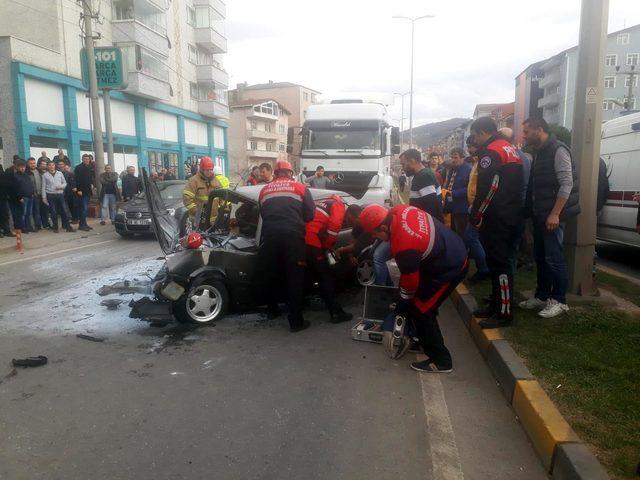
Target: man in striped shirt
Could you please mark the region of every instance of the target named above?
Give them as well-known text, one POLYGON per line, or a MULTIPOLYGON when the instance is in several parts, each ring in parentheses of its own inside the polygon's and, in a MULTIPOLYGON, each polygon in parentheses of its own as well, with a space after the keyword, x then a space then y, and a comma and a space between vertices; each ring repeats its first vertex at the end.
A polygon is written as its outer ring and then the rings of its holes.
POLYGON ((433 172, 430 168, 425 168, 422 163, 421 153, 415 149, 409 149, 400 155, 400 161, 403 168, 407 175, 412 176, 409 204, 428 213, 438 220, 443 221, 442 205, 441 198, 441 188, 433 172))

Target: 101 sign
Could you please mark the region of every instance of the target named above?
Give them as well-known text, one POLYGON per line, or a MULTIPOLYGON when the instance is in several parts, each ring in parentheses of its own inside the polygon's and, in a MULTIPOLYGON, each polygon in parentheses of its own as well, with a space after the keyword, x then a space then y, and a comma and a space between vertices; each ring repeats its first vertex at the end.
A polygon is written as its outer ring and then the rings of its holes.
MULTIPOLYGON (((95 47, 94 52, 98 89, 124 89, 127 85, 127 71, 123 58, 123 54, 121 49, 117 47, 95 47)), ((88 66, 86 50, 83 48, 81 51, 81 59, 82 81, 85 88, 89 88, 89 83, 88 66)))

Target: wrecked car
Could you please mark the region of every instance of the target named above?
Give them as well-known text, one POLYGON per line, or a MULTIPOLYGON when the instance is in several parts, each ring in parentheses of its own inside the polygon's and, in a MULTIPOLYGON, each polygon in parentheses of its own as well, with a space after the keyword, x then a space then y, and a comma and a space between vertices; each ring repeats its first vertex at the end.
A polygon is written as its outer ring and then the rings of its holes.
MULTIPOLYGON (((228 312, 245 311, 266 304, 266 298, 261 298, 259 288, 255 288, 254 278, 260 241, 261 222, 258 199, 262 185, 238 187, 234 190, 221 189, 211 192, 207 203, 197 211, 190 231, 180 235, 180 221, 167 210, 156 184, 149 180, 144 168, 142 174, 153 229, 165 257, 165 263, 152 282, 153 299, 145 298, 131 303, 132 310, 130 316, 159 324, 167 324, 174 316, 178 321, 202 324, 210 324, 228 312)), ((357 273, 349 261, 338 261, 333 267, 337 271, 336 276, 340 278, 350 277, 361 281, 371 267, 369 262, 362 262, 363 272, 357 273)), ((353 197, 343 192, 325 190, 309 189, 315 201, 331 195, 339 195, 347 205, 358 202, 353 197)), ((338 237, 337 246, 346 244, 351 239, 351 225, 344 225, 338 237)))

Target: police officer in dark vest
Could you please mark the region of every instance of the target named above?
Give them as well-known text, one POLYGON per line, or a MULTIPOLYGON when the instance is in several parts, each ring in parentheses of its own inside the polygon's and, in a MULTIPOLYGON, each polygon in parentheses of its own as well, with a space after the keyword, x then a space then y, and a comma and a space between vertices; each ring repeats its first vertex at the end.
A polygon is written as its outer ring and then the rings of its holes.
POLYGON ((550 134, 547 122, 541 118, 530 118, 523 123, 524 128, 523 133, 526 143, 535 150, 527 198, 527 210, 532 214, 534 230, 534 251, 537 268, 537 287, 534 297, 520 303, 521 307, 527 309, 538 309, 540 317, 549 318, 554 317, 568 311, 566 296, 568 281, 567 267, 563 251, 564 228, 566 220, 580 213, 578 175, 569 147, 550 134))
POLYGON ((472 227, 479 229, 480 240, 486 252, 486 259, 492 282, 492 292, 490 301, 486 308, 477 309, 473 314, 482 319, 479 324, 483 328, 495 328, 510 325, 513 320, 512 296, 514 291, 513 270, 515 251, 513 239, 521 220, 523 172, 522 161, 513 145, 499 135, 495 121, 489 117, 479 117, 470 126, 479 159, 476 197, 471 208, 469 222, 472 227))

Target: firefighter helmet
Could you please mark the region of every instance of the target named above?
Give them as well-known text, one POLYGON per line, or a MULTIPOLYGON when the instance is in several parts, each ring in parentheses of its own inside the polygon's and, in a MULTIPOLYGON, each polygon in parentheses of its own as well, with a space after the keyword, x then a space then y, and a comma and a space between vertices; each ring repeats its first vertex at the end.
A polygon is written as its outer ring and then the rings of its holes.
POLYGON ((377 204, 372 204, 363 209, 359 216, 359 223, 365 233, 371 233, 384 222, 388 214, 387 208, 377 204))

